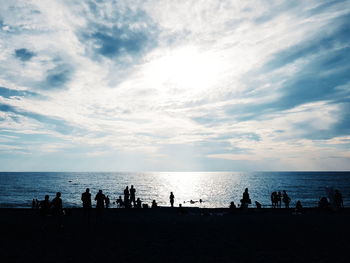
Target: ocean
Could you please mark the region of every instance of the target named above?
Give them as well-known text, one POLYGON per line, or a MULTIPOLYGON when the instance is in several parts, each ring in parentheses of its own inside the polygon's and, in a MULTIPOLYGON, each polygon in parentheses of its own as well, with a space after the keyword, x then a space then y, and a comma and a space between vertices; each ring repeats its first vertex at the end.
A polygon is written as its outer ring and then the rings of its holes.
POLYGON ((42 200, 47 193, 51 200, 58 191, 62 193, 63 207, 81 207, 81 194, 89 187, 93 197, 100 188, 111 200, 111 207, 117 207, 113 203, 119 195, 123 195, 123 191, 126 186, 134 185, 136 189, 136 197, 140 197, 143 202, 149 204, 155 199, 160 206, 169 206, 169 193, 174 192, 176 207, 180 203, 187 206, 205 207, 209 208, 218 207, 228 207, 231 201, 238 204, 244 190, 248 188, 252 202, 258 201, 265 207, 269 207, 271 203, 270 198, 271 192, 286 190, 291 199, 291 206, 295 206, 296 201, 300 200, 304 207, 316 207, 321 196, 326 196, 326 187, 332 187, 340 190, 343 195, 345 207, 350 205, 350 172, 213 172, 108 172, 104 173, 98 172, 0 172, 0 207, 15 208, 30 208, 32 199, 42 200), (204 201, 201 203, 197 202, 200 198, 204 201), (195 202, 191 205, 190 200, 195 202))

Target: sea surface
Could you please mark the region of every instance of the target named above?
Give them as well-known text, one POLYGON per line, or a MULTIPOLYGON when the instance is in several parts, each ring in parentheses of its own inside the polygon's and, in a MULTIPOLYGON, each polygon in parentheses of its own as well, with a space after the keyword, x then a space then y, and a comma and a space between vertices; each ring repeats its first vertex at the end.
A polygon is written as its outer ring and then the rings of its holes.
POLYGON ((290 205, 293 206, 299 199, 305 207, 315 207, 320 197, 326 196, 326 187, 332 187, 340 190, 343 195, 345 206, 350 206, 350 172, 252 172, 248 173, 240 172, 146 172, 142 173, 116 172, 103 173, 99 172, 35 172, 0 172, 0 207, 30 208, 32 199, 43 200, 46 193, 52 199, 57 191, 61 192, 64 207, 81 207, 81 194, 86 188, 90 188, 93 198, 100 188, 111 200, 111 207, 117 207, 113 202, 118 196, 123 194, 124 187, 132 185, 136 188, 136 197, 140 197, 143 202, 149 204, 155 199, 160 206, 169 206, 169 195, 171 191, 175 194, 175 206, 181 203, 185 206, 208 207, 228 207, 231 200, 238 204, 245 187, 249 188, 251 202, 258 201, 265 207, 271 206, 270 196, 271 192, 286 190, 292 200, 290 205), (197 201, 203 199, 203 203, 196 202, 191 205, 190 200, 197 201))

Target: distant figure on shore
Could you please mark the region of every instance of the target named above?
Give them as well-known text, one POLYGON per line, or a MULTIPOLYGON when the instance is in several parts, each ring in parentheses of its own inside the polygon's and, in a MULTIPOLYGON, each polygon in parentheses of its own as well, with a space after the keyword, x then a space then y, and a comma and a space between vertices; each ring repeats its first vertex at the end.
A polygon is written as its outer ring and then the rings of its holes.
POLYGON ((277 197, 277 204, 278 208, 281 208, 282 198, 282 193, 279 191, 278 190, 277 197))
POLYGON ((136 197, 135 199, 136 195, 136 190, 133 185, 131 185, 130 192, 130 205, 132 202, 133 206, 134 208, 136 204, 136 197))
POLYGON ((90 210, 92 206, 91 197, 90 189, 88 188, 86 188, 86 190, 83 194, 82 192, 81 200, 83 204, 83 208, 86 212, 90 210))
POLYGON ((335 207, 338 209, 344 208, 342 195, 338 189, 335 190, 334 199, 335 207))
POLYGON ((119 196, 119 197, 116 201, 117 206, 119 207, 123 207, 124 205, 124 203, 121 196, 119 196))
POLYGON ((100 191, 96 194, 95 198, 96 204, 96 209, 101 212, 104 210, 105 206, 105 199, 106 199, 105 195, 104 195, 102 190, 98 190, 100 191))
POLYGON ((41 214, 45 216, 50 214, 51 203, 49 199, 49 195, 45 195, 45 199, 44 200, 40 202, 40 210, 41 214))
POLYGON ((318 208, 323 210, 327 210, 330 209, 330 204, 327 198, 326 197, 322 197, 318 203, 318 208))
POLYGON ((108 195, 107 195, 105 199, 105 203, 106 209, 108 209, 110 204, 110 199, 108 195))
POLYGON ((129 202, 130 204, 129 200, 130 194, 128 186, 126 186, 126 188, 124 190, 124 204, 125 208, 129 208, 129 202))
POLYGON ((277 198, 276 199, 277 192, 272 192, 270 197, 271 199, 271 204, 272 208, 276 208, 276 204, 277 198))
POLYGON ((179 204, 178 213, 181 214, 186 214, 187 212, 187 210, 181 206, 183 205, 181 204, 179 204))
POLYGON ((137 197, 136 204, 136 208, 138 208, 138 209, 142 208, 142 202, 139 197, 138 199, 137 197))
POLYGON ((173 192, 170 192, 170 196, 169 196, 171 207, 174 207, 174 197, 175 199, 173 192))
POLYGON ((257 201, 255 201, 256 207, 257 209, 261 209, 262 207, 261 203, 260 203, 257 201))
POLYGON ((61 194, 62 193, 58 192, 57 191, 56 196, 52 201, 51 203, 53 214, 56 215, 62 215, 63 213, 63 208, 62 203, 61 194))
POLYGON ((303 207, 300 200, 298 200, 296 204, 295 212, 299 214, 303 213, 303 207))
POLYGON ((235 210, 236 208, 236 206, 234 202, 233 201, 231 202, 230 203, 229 209, 231 210, 235 210))
POLYGON ((36 202, 34 198, 32 200, 32 209, 35 209, 36 207, 36 202))
POLYGON ((289 208, 289 204, 291 200, 289 196, 288 195, 284 189, 283 191, 282 200, 285 205, 285 208, 289 208))
POLYGON ((245 188, 245 190, 243 194, 243 198, 241 200, 241 208, 248 208, 248 205, 251 204, 251 200, 248 192, 248 188, 245 188))
POLYGON ((158 208, 158 206, 155 200, 153 200, 152 203, 151 208, 158 208))

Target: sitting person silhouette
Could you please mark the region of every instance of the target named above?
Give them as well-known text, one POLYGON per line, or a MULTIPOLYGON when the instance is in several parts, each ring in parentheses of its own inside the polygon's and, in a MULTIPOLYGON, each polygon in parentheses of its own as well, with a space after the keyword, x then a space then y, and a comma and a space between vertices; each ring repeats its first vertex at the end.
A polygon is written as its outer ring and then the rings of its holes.
POLYGON ((262 207, 261 203, 260 203, 257 201, 255 201, 256 207, 257 209, 261 209, 262 207))
POLYGON ((138 199, 137 197, 136 204, 136 208, 138 208, 138 209, 142 208, 142 202, 139 197, 138 199))
POLYGON ((296 204, 295 212, 299 214, 303 213, 303 208, 300 200, 298 200, 296 204))
POLYGON ((153 200, 152 203, 151 208, 158 208, 158 206, 155 200, 153 200))
POLYGON ((121 196, 119 196, 119 197, 116 201, 117 206, 119 207, 123 207, 124 205, 124 204, 123 200, 121 196))
POLYGON ((236 206, 233 201, 231 202, 230 203, 229 209, 236 209, 236 206))
POLYGON ((318 208, 323 209, 321 210, 326 210, 330 208, 330 203, 329 203, 327 198, 326 197, 322 197, 318 203, 318 208))

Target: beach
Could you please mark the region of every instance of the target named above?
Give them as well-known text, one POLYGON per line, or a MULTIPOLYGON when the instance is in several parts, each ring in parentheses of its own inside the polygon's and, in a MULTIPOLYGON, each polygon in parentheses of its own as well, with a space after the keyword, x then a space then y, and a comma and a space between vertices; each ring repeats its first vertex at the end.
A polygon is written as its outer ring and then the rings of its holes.
POLYGON ((348 262, 350 227, 350 210, 346 209, 336 212, 327 212, 314 209, 305 209, 303 214, 295 214, 292 209, 258 209, 236 210, 233 214, 227 209, 211 209, 185 208, 186 213, 180 213, 177 208, 162 207, 155 209, 109 209, 104 211, 103 215, 97 216, 94 208, 88 218, 81 209, 69 209, 64 217, 42 216, 34 209, 0 209, 1 256, 4 262, 348 262))

